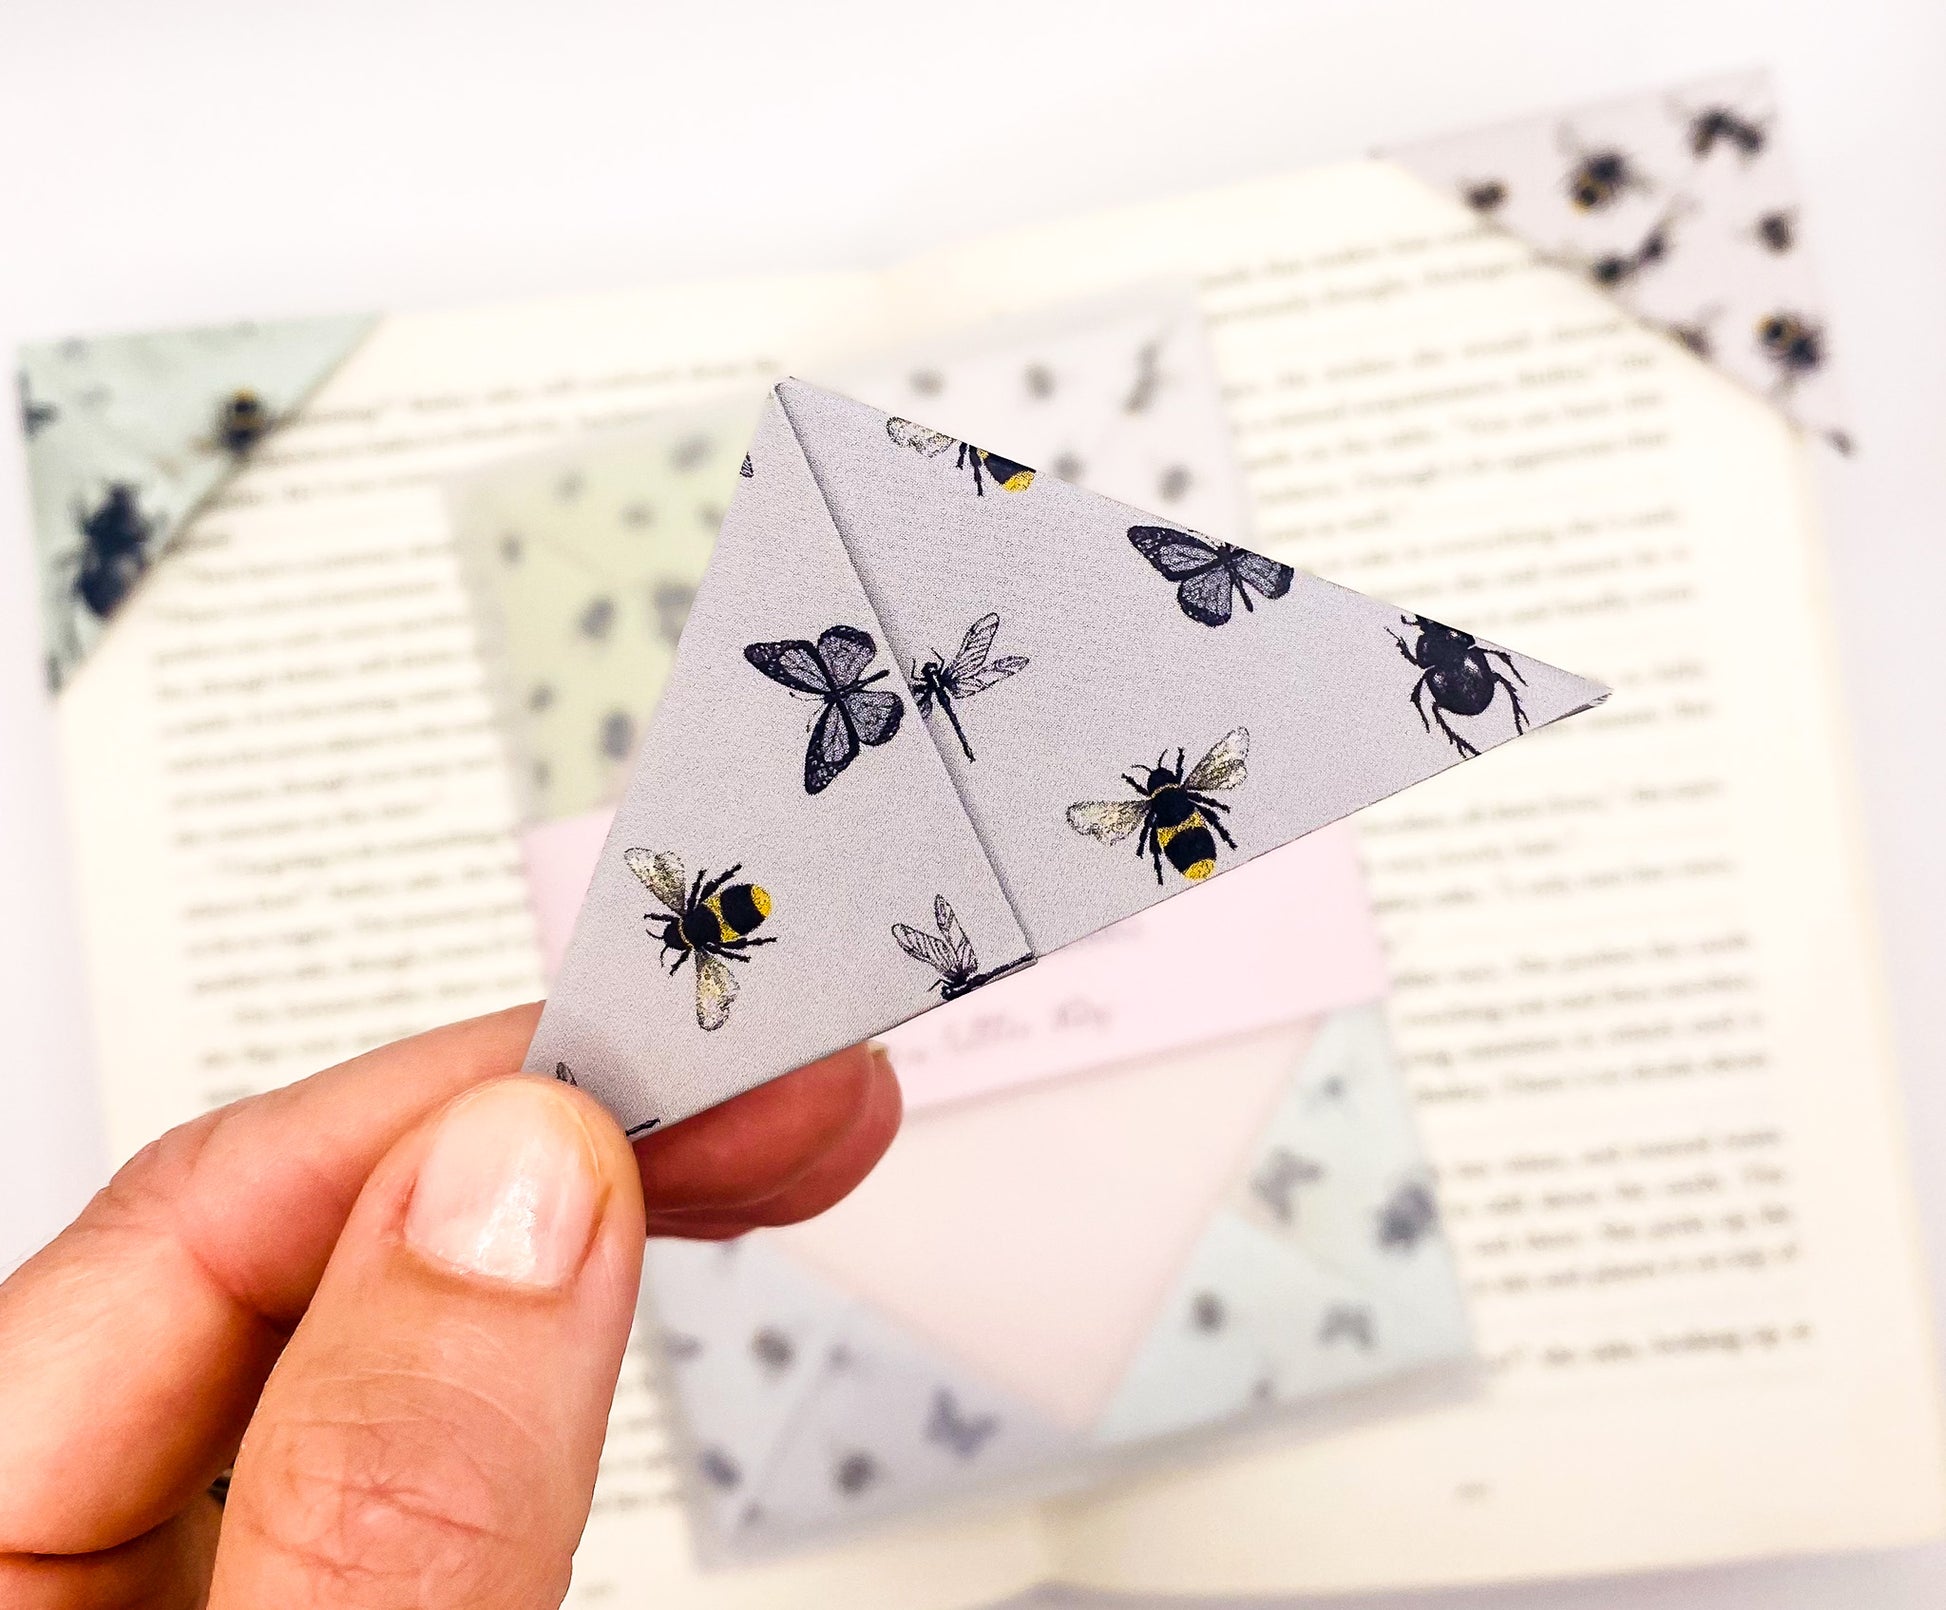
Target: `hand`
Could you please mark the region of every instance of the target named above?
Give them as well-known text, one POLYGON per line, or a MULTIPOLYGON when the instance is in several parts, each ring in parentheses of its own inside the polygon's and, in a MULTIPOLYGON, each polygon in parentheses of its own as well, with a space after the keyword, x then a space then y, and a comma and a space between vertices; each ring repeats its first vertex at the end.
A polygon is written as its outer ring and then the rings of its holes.
POLYGON ((65 1233, 0 1287, 0 1599, 11 1610, 98 1607, 521 1609, 558 1604, 583 1523, 637 1290, 644 1233, 714 1238, 814 1215, 846 1195, 887 1147, 899 1123, 899 1090, 881 1053, 853 1049, 629 1146, 612 1120, 582 1091, 516 1074, 538 1011, 530 1006, 438 1030, 205 1116, 159 1139, 125 1166, 65 1233), (234 1462, 226 1509, 208 1494, 213 1479, 234 1462))

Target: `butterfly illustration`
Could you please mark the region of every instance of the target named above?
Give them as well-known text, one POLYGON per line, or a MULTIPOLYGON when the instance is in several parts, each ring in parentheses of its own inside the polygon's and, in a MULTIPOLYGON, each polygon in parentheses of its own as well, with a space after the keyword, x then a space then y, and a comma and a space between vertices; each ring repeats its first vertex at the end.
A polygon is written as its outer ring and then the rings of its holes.
POLYGON ((1201 624, 1215 628, 1230 621, 1235 596, 1241 595, 1246 611, 1255 610, 1249 593, 1253 587, 1264 599, 1280 599, 1288 592, 1295 575, 1293 568, 1244 549, 1171 528, 1136 526, 1127 531, 1132 545, 1167 580, 1178 583, 1177 598, 1184 615, 1201 624))
POLYGON ((1211 797, 1212 792, 1231 789, 1245 780, 1249 738, 1248 730, 1238 727, 1223 738, 1185 775, 1181 747, 1173 766, 1166 763, 1166 751, 1154 767, 1137 767, 1146 777, 1125 773, 1122 778, 1137 794, 1135 799, 1078 802, 1068 807, 1067 820, 1073 830, 1112 846, 1140 828, 1136 852, 1151 857, 1158 885, 1163 882, 1163 857, 1187 880, 1198 883, 1216 871, 1216 837, 1234 850, 1236 843, 1220 819, 1231 807, 1211 797))
POLYGON ((987 656, 1001 621, 997 613, 989 613, 974 622, 964 635, 960 648, 950 663, 935 649, 931 660, 914 666, 909 684, 921 717, 928 717, 936 705, 949 722, 969 763, 975 759, 954 707, 956 701, 963 700, 992 687, 1030 664, 1024 656, 1008 655, 989 662, 987 656))
POLYGON ((1004 492, 1020 492, 1032 484, 1035 472, 1029 467, 950 436, 899 417, 890 417, 886 426, 888 437, 897 445, 908 448, 928 458, 939 457, 949 450, 957 449, 955 468, 972 472, 976 495, 984 496, 984 480, 989 478, 1004 492))
POLYGON ((930 987, 939 987, 943 1000, 952 1000, 988 982, 1029 965, 1035 959, 1029 954, 982 975, 975 950, 950 904, 942 894, 935 899, 934 912, 937 936, 903 923, 892 925, 893 936, 907 955, 932 967, 939 974, 930 987))
POLYGON ((925 1434, 928 1441, 940 1443, 961 1459, 969 1460, 977 1455, 985 1444, 1000 1428, 999 1416, 992 1414, 968 1415, 963 1412, 950 1389, 940 1387, 934 1396, 925 1434))
POLYGON ((836 625, 823 632, 815 645, 803 639, 749 644, 743 653, 752 666, 793 692, 821 698, 823 706, 813 722, 804 765, 804 789, 809 795, 821 792, 856 758, 862 746, 885 745, 899 730, 905 708, 898 695, 869 686, 891 674, 890 669, 863 676, 878 651, 872 635, 850 626, 836 625))
POLYGON ((700 1028, 712 1031, 723 1027, 739 987, 727 962, 747 962, 749 950, 776 940, 750 937, 772 912, 771 895, 757 884, 729 882, 741 865, 735 865, 711 879, 699 871, 693 883, 686 883, 682 862, 672 853, 633 848, 624 851, 624 863, 671 915, 644 914, 648 922, 659 925, 663 954, 675 953, 668 969, 672 976, 686 960, 693 960, 696 977, 696 1016, 700 1028))

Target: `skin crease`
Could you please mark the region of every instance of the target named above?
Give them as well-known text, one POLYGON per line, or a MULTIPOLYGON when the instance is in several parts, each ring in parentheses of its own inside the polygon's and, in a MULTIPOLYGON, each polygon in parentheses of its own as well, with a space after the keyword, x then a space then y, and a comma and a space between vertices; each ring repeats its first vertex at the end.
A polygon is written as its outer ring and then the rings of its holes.
POLYGON ((0 1287, 0 1596, 10 1610, 294 1606, 525 1607, 558 1603, 582 1524, 634 1304, 645 1234, 716 1240, 818 1214, 855 1187, 890 1143, 901 1119, 899 1088, 881 1051, 856 1047, 628 1145, 610 1117, 581 1091, 516 1073, 539 1011, 530 1005, 434 1031, 204 1116, 154 1142, 119 1172, 69 1229, 0 1287), (419 1167, 454 1099, 507 1099, 494 1082, 513 1080, 511 1097, 575 1136, 593 1227, 560 1283, 540 1290, 470 1273, 428 1257, 404 1233, 419 1167), (227 1509, 207 1496, 213 1477, 235 1464, 227 1509))

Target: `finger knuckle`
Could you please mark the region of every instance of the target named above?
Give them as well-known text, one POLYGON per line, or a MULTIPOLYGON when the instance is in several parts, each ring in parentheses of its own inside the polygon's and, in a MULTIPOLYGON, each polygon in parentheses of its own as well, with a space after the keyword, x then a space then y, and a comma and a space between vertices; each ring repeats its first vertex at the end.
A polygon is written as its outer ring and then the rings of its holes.
POLYGON ((225 1530, 241 1527, 286 1575, 322 1585, 324 1602, 390 1607, 554 1603, 535 1594, 555 1574, 566 1591, 566 1560, 552 1561, 534 1523, 535 1496, 525 1473, 534 1469, 532 1440, 491 1398, 413 1374, 362 1380, 344 1406, 284 1419, 247 1443, 225 1530))

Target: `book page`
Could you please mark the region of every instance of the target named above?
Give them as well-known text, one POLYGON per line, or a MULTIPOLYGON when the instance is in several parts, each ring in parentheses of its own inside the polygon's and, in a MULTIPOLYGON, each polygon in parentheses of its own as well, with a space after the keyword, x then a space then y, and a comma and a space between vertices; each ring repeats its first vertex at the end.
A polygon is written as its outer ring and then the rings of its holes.
MULTIPOLYGON (((388 318, 160 562, 59 704, 109 1142, 117 1159, 207 1107, 305 1075, 382 1042, 544 993, 515 835, 515 798, 451 538, 441 478, 485 459, 732 393, 756 395, 789 367, 884 328, 872 279, 837 278, 688 288, 529 306, 388 318)), ((769 1570, 705 1576, 692 1564, 659 1402, 644 1377, 639 1338, 617 1398, 592 1518, 577 1564, 574 1603, 725 1607, 976 1604, 1022 1588, 1041 1574, 1040 1532, 1026 1511, 917 1530, 769 1570)))
MULTIPOLYGON (((1197 276, 1257 513, 1252 547, 1615 685, 1606 707, 1367 811, 1358 820, 1396 984, 1394 1018, 1491 1374, 1479 1399, 1063 1505, 1063 1577, 1099 1587, 1177 1592, 1339 1590, 1668 1566, 1765 1553, 1902 1543, 1942 1527, 1942 1454, 1926 1317, 1832 664, 1806 452, 1772 410, 1400 170, 1365 162, 964 247, 909 265, 896 290, 972 317, 1166 274, 1197 276)), ((1398 698, 1408 701, 1420 671, 1401 656, 1398 698)))

